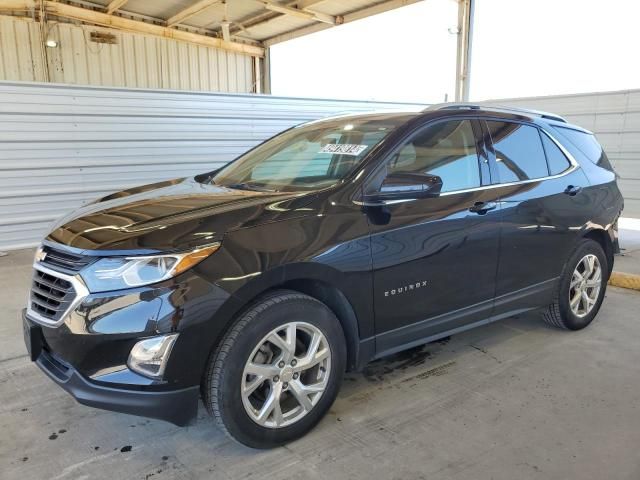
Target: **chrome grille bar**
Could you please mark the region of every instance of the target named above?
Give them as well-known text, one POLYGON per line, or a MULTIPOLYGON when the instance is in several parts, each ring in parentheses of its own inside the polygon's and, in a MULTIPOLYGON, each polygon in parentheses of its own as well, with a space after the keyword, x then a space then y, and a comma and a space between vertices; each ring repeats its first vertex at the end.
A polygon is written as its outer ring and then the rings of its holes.
POLYGON ((75 309, 89 293, 85 285, 79 277, 65 274, 51 269, 37 261, 33 266, 34 272, 27 311, 27 316, 34 321, 46 326, 56 327, 62 324, 71 311, 75 309))

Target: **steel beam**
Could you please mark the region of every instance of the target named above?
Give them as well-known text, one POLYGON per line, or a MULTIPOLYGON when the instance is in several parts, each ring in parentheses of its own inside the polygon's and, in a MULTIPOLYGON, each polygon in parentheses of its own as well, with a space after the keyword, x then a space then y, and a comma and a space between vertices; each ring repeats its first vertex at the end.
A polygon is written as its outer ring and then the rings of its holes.
POLYGON ((475 5, 475 0, 458 0, 458 31, 456 63, 456 72, 455 101, 460 102, 465 102, 469 100, 469 93, 471 74, 472 42, 473 40, 473 21, 475 5))
POLYGON ((126 4, 128 0, 112 0, 108 5, 106 9, 108 14, 112 14, 126 4))
MULTIPOLYGON (((341 23, 348 23, 408 5, 416 3, 425 0, 387 0, 375 5, 343 15, 341 23)), ((333 25, 322 23, 318 23, 298 29, 271 37, 262 42, 267 47, 279 43, 291 40, 303 36, 333 27, 333 25)))
POLYGON ((340 17, 336 17, 311 10, 307 7, 300 9, 282 4, 276 3, 269 0, 257 0, 262 3, 266 9, 286 15, 289 15, 304 19, 325 23, 331 25, 335 25, 340 23, 340 17))
MULTIPOLYGON (((227 41, 217 38, 135 20, 61 3, 48 0, 42 0, 37 5, 43 5, 45 10, 46 14, 102 26, 115 29, 168 38, 220 49, 242 54, 263 57, 265 48, 259 46, 227 41)), ((0 11, 6 6, 13 10, 23 10, 36 7, 36 2, 32 0, 0 0, 0 11)))
POLYGON ((171 27, 180 23, 187 19, 192 17, 213 6, 219 3, 222 0, 201 0, 186 8, 177 13, 168 19, 167 20, 167 26, 171 27))

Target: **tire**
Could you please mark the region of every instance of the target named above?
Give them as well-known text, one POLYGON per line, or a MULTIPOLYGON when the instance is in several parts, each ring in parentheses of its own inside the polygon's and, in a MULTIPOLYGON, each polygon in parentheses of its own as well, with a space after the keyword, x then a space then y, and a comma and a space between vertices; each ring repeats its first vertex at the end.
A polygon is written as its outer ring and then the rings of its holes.
POLYGON ((588 239, 584 239, 580 243, 566 264, 559 281, 556 293, 553 302, 543 313, 544 321, 554 327, 571 330, 581 330, 590 324, 597 314, 604 299, 609 273, 608 263, 602 247, 595 241, 588 239), (599 282, 595 282, 595 276, 587 283, 594 284, 598 283, 599 289, 596 294, 592 287, 586 287, 587 296, 593 294, 595 302, 588 308, 581 308, 587 303, 581 298, 577 307, 571 307, 570 294, 574 300, 581 291, 572 286, 576 269, 585 267, 583 260, 591 256, 596 256, 600 269, 600 275, 599 282))
POLYGON ((247 446, 260 449, 276 447, 292 441, 306 434, 322 419, 336 398, 346 366, 346 347, 344 335, 339 321, 328 307, 314 298, 294 291, 278 290, 260 298, 238 317, 209 359, 202 387, 205 406, 218 424, 230 437, 247 446), (311 354, 313 339, 318 339, 317 353, 311 354), (307 388, 324 389, 321 393, 305 393, 307 388), (291 329, 295 329, 295 347, 287 340, 293 337, 291 329), (321 361, 305 370, 297 370, 311 364, 323 356, 321 361), (259 384, 252 393, 243 393, 255 384, 259 384), (258 413, 267 411, 273 403, 273 410, 265 416, 258 413), (274 332, 280 339, 275 341, 274 332), (254 370, 262 374, 253 375, 254 370))

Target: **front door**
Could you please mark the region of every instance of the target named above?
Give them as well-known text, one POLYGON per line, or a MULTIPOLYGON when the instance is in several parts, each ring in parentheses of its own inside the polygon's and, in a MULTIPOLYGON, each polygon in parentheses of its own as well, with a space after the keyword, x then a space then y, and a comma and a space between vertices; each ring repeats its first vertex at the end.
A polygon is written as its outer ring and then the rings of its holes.
POLYGON ((439 196, 391 202, 383 206, 365 207, 370 224, 374 283, 374 297, 377 353, 382 354, 402 348, 443 331, 457 328, 490 317, 494 295, 499 239, 498 204, 494 189, 482 187, 491 183, 486 153, 482 144, 479 123, 471 119, 450 119, 428 124, 409 136, 387 159, 382 169, 365 188, 368 194, 379 188, 385 176, 392 173, 427 173, 442 178, 442 188, 439 196))

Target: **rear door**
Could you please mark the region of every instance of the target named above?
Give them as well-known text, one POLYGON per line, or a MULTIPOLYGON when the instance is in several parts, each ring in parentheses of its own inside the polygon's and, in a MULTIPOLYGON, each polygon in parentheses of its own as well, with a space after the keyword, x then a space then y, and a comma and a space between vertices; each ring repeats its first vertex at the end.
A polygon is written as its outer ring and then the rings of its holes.
POLYGON ((496 298, 494 314, 498 316, 512 313, 517 310, 535 307, 549 302, 562 268, 575 243, 577 234, 587 218, 589 209, 584 208, 586 199, 582 190, 588 186, 588 181, 578 165, 562 147, 548 134, 536 125, 514 121, 486 119, 482 124, 488 138, 490 163, 497 186, 501 208, 501 245, 496 282, 496 298))
POLYGON ((427 173, 440 176, 443 182, 441 195, 433 198, 420 198, 389 203, 382 207, 365 207, 370 226, 374 280, 374 301, 376 320, 376 346, 378 353, 389 352, 443 331, 453 329, 490 316, 494 294, 499 235, 498 211, 494 189, 482 188, 491 183, 487 156, 482 143, 480 127, 477 120, 456 118, 430 123, 409 136, 386 160, 378 175, 365 187, 369 193, 375 192, 386 175, 393 173, 427 173))

